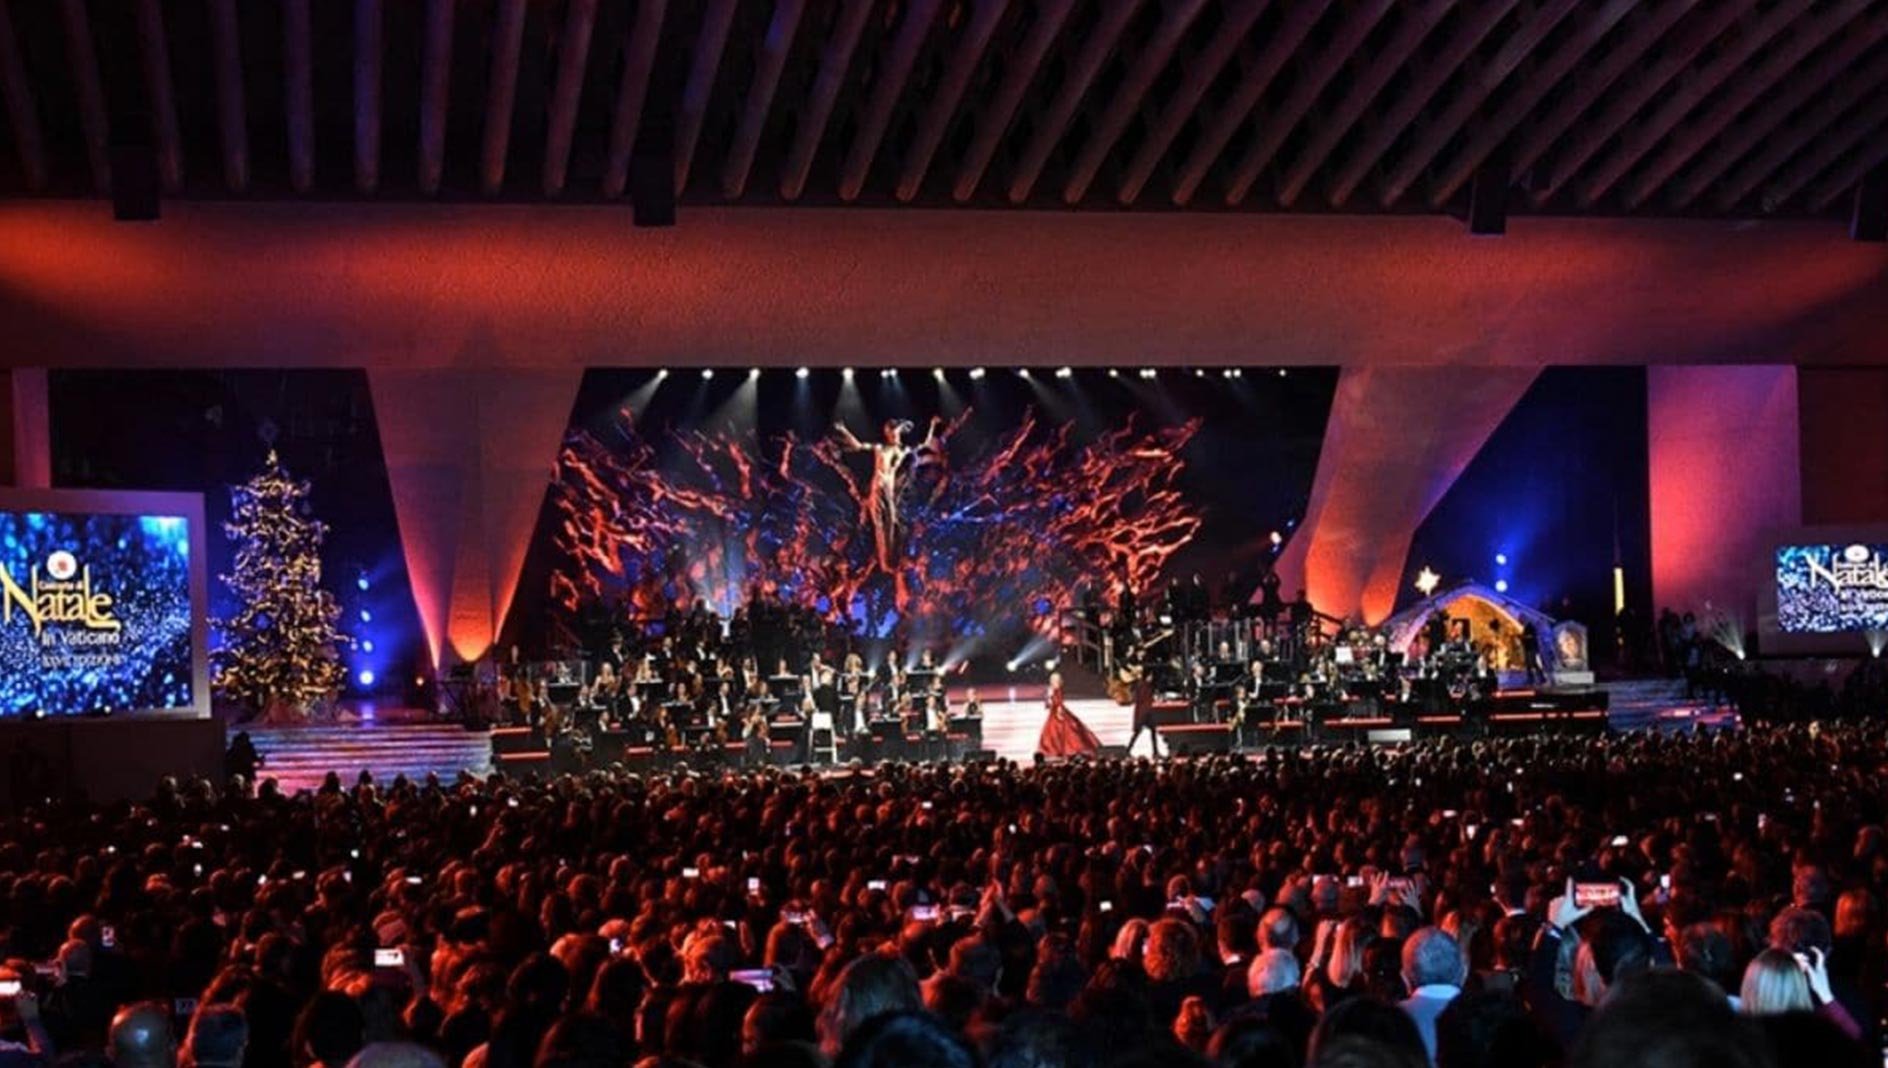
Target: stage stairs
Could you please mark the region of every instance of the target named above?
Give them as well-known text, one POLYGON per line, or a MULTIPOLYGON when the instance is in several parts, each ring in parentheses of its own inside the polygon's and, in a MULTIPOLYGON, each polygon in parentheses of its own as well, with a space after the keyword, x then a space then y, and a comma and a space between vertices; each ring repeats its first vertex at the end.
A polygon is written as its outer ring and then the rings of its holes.
POLYGON ((1732 709, 1707 700, 1686 697, 1684 680, 1664 677, 1608 681, 1601 686, 1610 694, 1609 718, 1611 727, 1618 732, 1653 728, 1667 731, 1682 730, 1699 726, 1716 728, 1736 725, 1736 715, 1732 709))
POLYGON ((482 777, 491 771, 492 749, 489 731, 471 731, 452 723, 379 723, 363 721, 328 725, 231 728, 246 730, 265 761, 257 777, 276 779, 285 794, 318 787, 329 770, 339 774, 345 786, 351 786, 364 769, 384 786, 400 773, 415 781, 432 772, 448 781, 464 770, 482 777))

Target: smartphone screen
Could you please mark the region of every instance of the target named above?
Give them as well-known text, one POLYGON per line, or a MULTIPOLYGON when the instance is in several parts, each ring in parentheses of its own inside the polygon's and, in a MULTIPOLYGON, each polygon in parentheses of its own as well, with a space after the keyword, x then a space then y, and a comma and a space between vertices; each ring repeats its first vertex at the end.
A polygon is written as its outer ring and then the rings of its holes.
POLYGON ((940 912, 939 907, 935 905, 917 905, 910 908, 910 919, 915 922, 925 923, 937 921, 940 912))
POLYGON ((733 970, 728 977, 734 982, 749 986, 756 991, 762 993, 767 993, 772 991, 774 987, 772 971, 765 969, 733 970))
POLYGON ((0 998, 11 999, 18 997, 22 990, 22 982, 17 979, 5 979, 0 981, 0 998))
POLYGON ((884 892, 887 888, 887 881, 882 879, 868 880, 866 886, 868 891, 884 892))
POLYGON ((1112 902, 1104 900, 1099 903, 1098 908, 1100 912, 1104 913, 1111 912, 1114 906, 1112 902))
POLYGON ((750 894, 759 894, 761 887, 759 877, 749 877, 747 880, 747 892, 750 894))
POLYGON ((1629 846, 1629 838, 1625 835, 1617 835, 1611 839, 1611 845, 1616 848, 1625 847, 1629 846))
POLYGON ((374 967, 379 968, 403 968, 405 964, 404 951, 398 948, 377 948, 374 953, 374 967))
POLYGON ((699 878, 700 873, 698 868, 690 867, 686 867, 682 869, 682 877, 686 879, 695 879, 699 878))
POLYGON ((1582 908, 1605 908, 1618 907, 1620 900, 1620 886, 1614 882, 1600 882, 1594 883, 1576 882, 1575 887, 1575 905, 1582 908))

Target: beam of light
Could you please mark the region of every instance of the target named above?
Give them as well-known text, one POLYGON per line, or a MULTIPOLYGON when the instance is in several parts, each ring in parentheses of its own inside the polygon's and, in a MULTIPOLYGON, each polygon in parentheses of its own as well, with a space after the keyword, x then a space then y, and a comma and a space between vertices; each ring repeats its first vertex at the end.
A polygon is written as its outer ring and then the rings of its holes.
POLYGON ((799 366, 795 372, 795 377, 800 380, 804 380, 808 378, 810 374, 809 368, 805 366, 799 366))
POLYGON ((842 379, 849 383, 853 381, 855 376, 855 372, 853 368, 849 367, 845 367, 842 371, 842 379))
MULTIPOLYGON (((1006 669, 1011 672, 1015 672, 1051 656, 1056 647, 1054 640, 1044 634, 1036 634, 1006 662, 1006 669)), ((1049 670, 1055 670, 1052 665, 1044 665, 1049 670)))
POLYGON ((1739 661, 1745 660, 1747 656, 1744 640, 1744 632, 1740 622, 1734 614, 1722 612, 1711 613, 1710 606, 1707 602, 1704 629, 1711 638, 1728 651, 1739 661))
POLYGON ((1884 650, 1888 648, 1888 631, 1875 629, 1865 631, 1865 637, 1872 657, 1879 658, 1883 655, 1884 650))

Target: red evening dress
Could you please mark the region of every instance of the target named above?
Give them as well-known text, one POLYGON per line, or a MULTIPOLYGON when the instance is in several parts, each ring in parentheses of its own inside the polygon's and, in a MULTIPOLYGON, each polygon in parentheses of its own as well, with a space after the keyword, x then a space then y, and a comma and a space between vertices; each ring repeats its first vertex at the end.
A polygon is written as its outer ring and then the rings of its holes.
POLYGON ((1038 751, 1050 757, 1065 758, 1080 755, 1091 755, 1098 750, 1100 744, 1095 734, 1066 707, 1060 688, 1049 690, 1046 700, 1048 714, 1038 742, 1038 751))

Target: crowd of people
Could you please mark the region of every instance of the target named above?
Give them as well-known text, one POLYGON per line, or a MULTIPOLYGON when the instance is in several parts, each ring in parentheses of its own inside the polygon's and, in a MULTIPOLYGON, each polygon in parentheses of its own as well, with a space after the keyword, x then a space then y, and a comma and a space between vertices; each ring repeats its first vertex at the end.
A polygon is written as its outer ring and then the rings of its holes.
POLYGON ((1040 1068, 1167 1064, 1225 1066, 1862 1065, 1878 1036, 1888 867, 1882 786, 1888 735, 1879 725, 1809 725, 1708 735, 1538 739, 1310 749, 1192 760, 961 764, 639 777, 614 770, 551 778, 342 784, 289 798, 271 785, 178 783, 142 805, 47 804, 0 823, 0 1059, 12 1066, 111 1064, 120 1068, 591 1068, 761 1065, 1040 1068))

